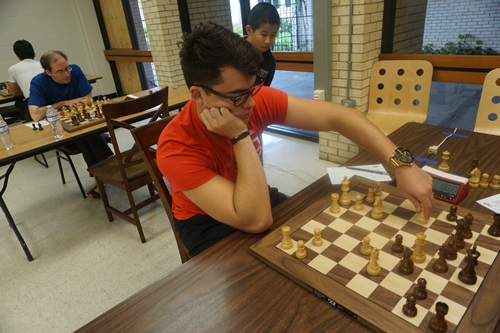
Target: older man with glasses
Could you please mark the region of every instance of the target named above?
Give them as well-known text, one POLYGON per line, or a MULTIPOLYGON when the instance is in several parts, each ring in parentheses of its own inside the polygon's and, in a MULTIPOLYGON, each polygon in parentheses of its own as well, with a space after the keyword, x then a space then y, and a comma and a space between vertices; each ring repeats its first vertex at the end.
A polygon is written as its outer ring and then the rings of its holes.
MULTIPOLYGON (((52 50, 43 54, 40 61, 44 71, 33 78, 30 85, 29 110, 31 117, 34 121, 40 121, 46 117, 47 106, 50 105, 57 109, 92 99, 92 87, 79 66, 75 64, 69 65, 67 56, 62 51, 52 50)), ((81 151, 86 163, 88 167, 114 154, 100 135, 95 135, 80 140, 76 143, 81 151)), ((95 186, 87 192, 87 196, 96 198, 100 197, 95 186)))

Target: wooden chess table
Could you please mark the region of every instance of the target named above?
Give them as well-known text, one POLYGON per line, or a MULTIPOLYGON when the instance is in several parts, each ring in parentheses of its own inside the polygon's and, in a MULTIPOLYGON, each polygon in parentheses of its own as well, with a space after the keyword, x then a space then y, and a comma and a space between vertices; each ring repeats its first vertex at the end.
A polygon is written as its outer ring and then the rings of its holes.
MULTIPOLYGON (((144 331, 171 332, 185 331, 197 332, 372 332, 371 328, 348 314, 334 307, 329 303, 287 276, 282 274, 251 254, 250 248, 270 233, 255 235, 236 231, 207 250, 80 328, 77 332, 144 331)), ((470 137, 465 141, 448 139, 442 147, 453 154, 449 164, 458 175, 470 168, 471 157, 478 155, 484 170, 494 170, 500 163, 498 154, 491 154, 491 147, 500 146, 500 137, 464 131, 456 132, 470 137)), ((272 210, 274 222, 270 234, 291 220, 303 218, 310 214, 318 199, 329 195, 336 189, 326 175, 272 210)), ((450 132, 449 128, 439 127, 415 123, 408 123, 388 136, 397 144, 410 148, 418 157, 427 151, 428 147, 442 142, 443 132, 450 132)), ((496 332, 499 328, 500 311, 497 302, 483 313, 475 313, 471 318, 470 332, 496 332)), ((460 204, 464 208, 491 215, 490 211, 474 202, 478 199, 492 195, 493 189, 471 190, 469 196, 460 204)), ((370 153, 362 152, 347 164, 354 165, 380 163, 370 153)), ((500 271, 490 272, 495 280, 500 279, 500 271)))

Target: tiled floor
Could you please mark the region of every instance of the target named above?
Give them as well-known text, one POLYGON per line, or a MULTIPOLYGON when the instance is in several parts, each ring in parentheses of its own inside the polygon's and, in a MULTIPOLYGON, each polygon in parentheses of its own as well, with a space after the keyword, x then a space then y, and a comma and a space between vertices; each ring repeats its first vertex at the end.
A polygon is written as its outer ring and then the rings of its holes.
MULTIPOLYGON (((112 223, 108 222, 100 200, 83 199, 74 180, 68 165, 64 164, 68 183, 62 186, 54 151, 46 154, 50 167, 45 169, 32 158, 17 163, 9 181, 9 185, 4 198, 35 259, 28 262, 14 234, 8 226, 4 217, 0 214, 0 291, 0 332, 68 332, 73 331, 103 312, 180 265, 177 249, 164 211, 159 202, 141 210, 141 217, 147 243, 141 244, 135 227, 118 218, 112 223)), ((273 134, 264 134, 264 161, 269 183, 288 195, 292 195, 326 173, 326 167, 335 165, 318 159, 319 152, 317 144, 301 140, 287 138, 273 134), (297 151, 302 158, 297 158, 297 151)), ((85 172, 85 164, 81 156, 74 156, 84 187, 90 187, 92 182, 85 172)), ((121 191, 111 197, 127 199, 121 191)))

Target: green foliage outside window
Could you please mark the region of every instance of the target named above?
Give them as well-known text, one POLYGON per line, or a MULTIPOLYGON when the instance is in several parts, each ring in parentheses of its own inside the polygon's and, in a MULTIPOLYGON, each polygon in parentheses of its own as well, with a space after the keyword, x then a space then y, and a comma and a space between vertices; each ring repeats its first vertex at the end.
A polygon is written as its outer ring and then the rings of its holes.
POLYGON ((438 48, 434 48, 432 44, 428 44, 423 47, 422 52, 424 54, 431 54, 454 55, 491 55, 498 54, 490 48, 484 48, 482 40, 480 40, 469 34, 459 34, 456 42, 447 42, 444 47, 438 48))

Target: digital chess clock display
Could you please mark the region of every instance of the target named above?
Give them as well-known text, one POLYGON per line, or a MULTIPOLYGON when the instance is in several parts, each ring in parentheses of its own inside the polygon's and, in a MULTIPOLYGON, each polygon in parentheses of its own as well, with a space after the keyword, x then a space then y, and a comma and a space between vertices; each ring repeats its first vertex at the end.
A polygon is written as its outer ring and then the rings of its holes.
POLYGON ((457 195, 461 187, 461 185, 457 183, 450 182, 450 181, 434 177, 433 178, 433 192, 435 196, 438 196, 442 198, 451 199, 449 200, 454 199, 457 195))
POLYGON ((457 204, 463 200, 468 194, 469 190, 469 186, 468 179, 454 175, 443 172, 435 169, 425 166, 422 169, 431 175, 433 179, 433 193, 435 198, 441 200, 455 204, 457 204))

